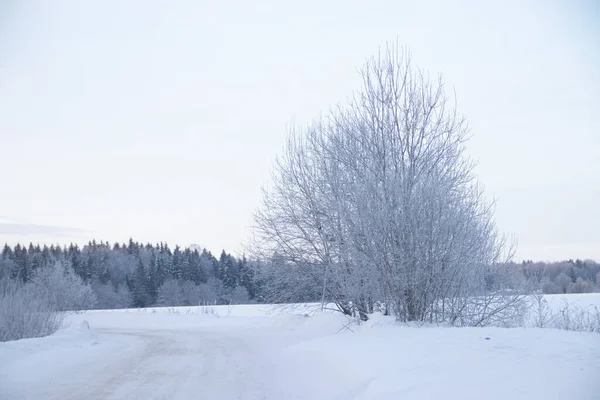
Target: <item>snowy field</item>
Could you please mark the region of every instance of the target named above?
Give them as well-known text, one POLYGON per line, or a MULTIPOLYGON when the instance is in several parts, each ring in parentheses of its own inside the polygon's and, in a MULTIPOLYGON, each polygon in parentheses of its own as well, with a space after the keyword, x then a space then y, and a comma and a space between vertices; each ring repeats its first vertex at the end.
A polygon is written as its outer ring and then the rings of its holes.
MULTIPOLYGON (((268 306, 238 306, 160 308, 141 310, 92 311, 70 315, 69 326, 49 337, 0 343, 0 399, 62 399, 324 399, 407 399, 548 400, 555 399, 600 400, 600 335, 535 328, 480 328, 408 327, 394 322, 393 318, 376 316, 366 323, 343 328, 349 321, 340 314, 331 312, 319 313, 314 305, 304 305, 291 310, 274 309, 268 306)), ((548 296, 550 307, 560 307, 564 301, 582 306, 600 305, 600 294, 586 295, 548 296)))
POLYGON ((567 304, 571 307, 578 307, 582 309, 594 309, 594 307, 600 308, 600 293, 588 293, 584 294, 556 295, 544 295, 544 298, 548 301, 549 307, 555 311, 559 310, 564 307, 565 304, 567 304))

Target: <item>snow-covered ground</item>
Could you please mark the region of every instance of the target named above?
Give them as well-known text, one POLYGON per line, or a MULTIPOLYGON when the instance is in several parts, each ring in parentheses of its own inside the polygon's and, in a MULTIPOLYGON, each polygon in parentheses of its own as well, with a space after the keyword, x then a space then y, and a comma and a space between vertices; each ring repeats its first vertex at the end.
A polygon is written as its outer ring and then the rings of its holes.
POLYGON ((587 310, 595 310, 595 308, 600 309, 600 293, 587 293, 585 294, 554 295, 544 295, 544 299, 546 299, 551 309, 555 311, 559 310, 568 304, 568 306, 587 310))
MULTIPOLYGON (((216 399, 461 399, 544 400, 559 399, 600 400, 600 335, 546 329, 454 328, 432 327, 411 328, 396 323, 390 318, 376 316, 366 323, 344 329, 349 320, 335 312, 316 313, 312 304, 289 310, 275 310, 266 306, 237 306, 161 308, 142 310, 95 311, 70 315, 68 327, 49 337, 0 343, 0 399, 216 399)), ((553 306, 565 300, 583 305, 600 305, 600 295, 551 297, 548 302, 553 306)))

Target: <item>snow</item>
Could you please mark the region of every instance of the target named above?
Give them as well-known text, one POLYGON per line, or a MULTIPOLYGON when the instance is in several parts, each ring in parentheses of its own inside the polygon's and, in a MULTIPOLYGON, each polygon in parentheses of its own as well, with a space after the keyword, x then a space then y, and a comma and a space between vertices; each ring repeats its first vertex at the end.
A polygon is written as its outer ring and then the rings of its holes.
POLYGON ((538 329, 466 328, 434 328, 362 327, 359 334, 325 337, 294 345, 286 349, 287 363, 304 372, 303 380, 312 383, 308 387, 292 380, 286 382, 292 393, 300 394, 298 398, 347 399, 568 399, 599 399, 598 374, 600 370, 600 342, 597 335, 538 329))
MULTIPOLYGON (((238 306, 159 308, 143 310, 114 310, 91 311, 70 315, 68 327, 48 337, 0 343, 0 399, 196 399, 462 399, 513 399, 561 399, 600 400, 600 335, 547 329, 453 328, 430 326, 418 328, 398 324, 391 318, 377 315, 362 325, 350 324, 346 317, 329 311, 320 313, 317 305, 302 305, 289 310, 256 305, 238 306)), ((581 305, 600 305, 600 294, 554 297, 548 302, 576 301, 581 305)))
POLYGON ((600 293, 586 293, 584 294, 554 295, 545 295, 544 297, 553 311, 557 311, 564 307, 565 304, 572 308, 579 308, 585 310, 595 311, 596 308, 600 310, 600 293))

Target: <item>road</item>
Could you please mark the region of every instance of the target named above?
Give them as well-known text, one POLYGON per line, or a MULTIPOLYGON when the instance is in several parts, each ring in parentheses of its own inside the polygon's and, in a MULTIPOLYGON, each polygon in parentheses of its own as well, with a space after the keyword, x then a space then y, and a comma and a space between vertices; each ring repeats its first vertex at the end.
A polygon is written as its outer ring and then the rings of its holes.
MULTIPOLYGON (((243 330, 216 330, 208 328, 164 329, 96 329, 101 345, 108 347, 103 351, 96 351, 87 355, 79 354, 79 359, 64 365, 57 360, 58 367, 46 372, 41 376, 32 376, 28 383, 23 381, 20 393, 12 392, 6 400, 16 399, 39 400, 148 399, 207 399, 211 400, 226 399, 250 399, 254 400, 274 398, 273 379, 269 379, 269 348, 255 336, 249 335, 243 330)), ((48 368, 52 368, 52 360, 41 360, 48 362, 48 368)))

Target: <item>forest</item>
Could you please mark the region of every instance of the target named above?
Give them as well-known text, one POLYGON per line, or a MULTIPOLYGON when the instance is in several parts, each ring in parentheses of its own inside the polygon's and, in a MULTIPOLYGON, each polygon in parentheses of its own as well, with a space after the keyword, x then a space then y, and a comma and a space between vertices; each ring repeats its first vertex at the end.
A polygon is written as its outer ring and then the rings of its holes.
MULTIPOLYGON (((73 244, 62 247, 58 245, 42 246, 33 244, 9 246, 5 244, 0 257, 0 279, 5 278, 24 284, 41 281, 50 286, 49 275, 58 268, 59 276, 54 284, 59 286, 65 282, 61 277, 72 277, 89 289, 86 296, 78 303, 65 305, 66 308, 80 307, 102 309, 159 306, 188 306, 206 304, 236 304, 262 302, 296 302, 321 300, 321 282, 295 274, 292 266, 282 270, 276 261, 264 262, 235 257, 223 250, 217 259, 210 251, 196 246, 184 248, 177 246, 172 248, 166 243, 144 244, 130 239, 126 244, 91 241, 83 247, 73 244)), ((581 260, 577 259, 558 262, 534 262, 529 260, 518 263, 513 262, 506 264, 512 278, 506 284, 506 289, 531 288, 547 294, 585 293, 600 292, 600 264, 592 260, 581 260)), ((61 292, 56 286, 52 291, 61 292)))
MULTIPOLYGON (((56 245, 49 246, 29 245, 4 246, 0 260, 0 277, 18 281, 24 284, 41 281, 47 286, 51 280, 49 276, 58 269, 55 285, 62 285, 60 276, 72 277, 74 282, 89 287, 91 291, 84 304, 72 304, 71 307, 83 306, 102 309, 157 306, 179 306, 205 304, 247 303, 256 299, 257 295, 250 265, 244 257, 239 259, 223 251, 218 258, 205 249, 191 247, 183 249, 178 246, 172 248, 163 243, 153 245, 130 241, 123 244, 91 241, 81 248, 74 244, 63 247, 56 245)), ((53 292, 61 292, 56 287, 53 292)))

